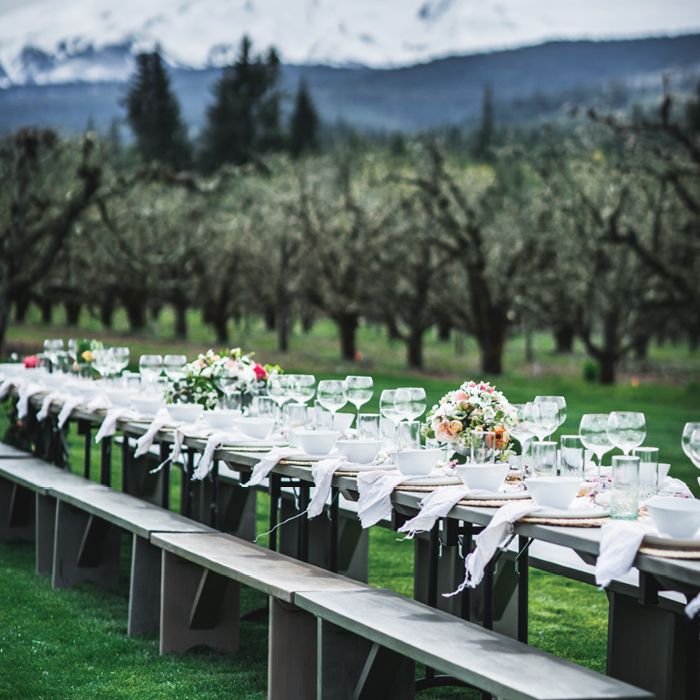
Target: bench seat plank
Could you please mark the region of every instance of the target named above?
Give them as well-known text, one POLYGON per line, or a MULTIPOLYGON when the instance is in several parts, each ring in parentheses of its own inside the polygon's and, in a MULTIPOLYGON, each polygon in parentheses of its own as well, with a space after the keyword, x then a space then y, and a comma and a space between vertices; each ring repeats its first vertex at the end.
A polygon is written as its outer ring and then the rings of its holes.
POLYGON ((295 594, 301 591, 341 591, 360 590, 366 587, 352 580, 250 543, 230 535, 220 533, 204 534, 174 533, 157 533, 152 536, 151 543, 173 554, 286 602, 293 603, 295 594))
POLYGON ((95 484, 86 485, 81 488, 62 484, 50 489, 50 494, 59 500, 105 520, 144 539, 149 539, 153 532, 214 532, 211 528, 170 511, 150 504, 130 495, 115 491, 108 487, 95 484))
POLYGON ((372 641, 503 698, 550 700, 591 700, 595 698, 653 698, 652 694, 616 680, 591 671, 389 591, 366 589, 357 591, 321 591, 296 593, 295 605, 358 636, 372 641))
POLYGON ((90 483, 81 477, 37 459, 4 460, 0 460, 0 477, 18 484, 26 488, 45 496, 52 487, 71 486, 75 488, 88 487, 90 483))
POLYGON ((30 452, 26 452, 4 443, 0 442, 0 459, 30 459, 34 456, 30 452))

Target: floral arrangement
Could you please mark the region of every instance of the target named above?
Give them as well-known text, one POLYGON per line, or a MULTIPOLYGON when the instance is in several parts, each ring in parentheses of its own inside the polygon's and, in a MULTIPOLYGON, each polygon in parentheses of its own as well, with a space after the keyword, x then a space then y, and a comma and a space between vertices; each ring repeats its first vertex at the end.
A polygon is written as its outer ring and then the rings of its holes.
POLYGON ((497 390, 487 382, 476 382, 471 381, 463 383, 457 390, 449 392, 429 411, 426 420, 425 436, 454 446, 456 451, 464 453, 471 447, 472 431, 491 431, 496 433, 496 446, 502 460, 507 459, 510 440, 508 430, 515 423, 515 411, 502 392, 497 390))
POLYGON ((75 371, 79 366, 90 365, 94 362, 94 351, 105 347, 101 341, 94 339, 80 339, 76 341, 76 357, 74 367, 75 371))
POLYGON ((245 395, 252 395, 259 392, 271 377, 283 371, 278 365, 263 365, 253 360, 253 353, 245 353, 238 347, 219 353, 209 350, 184 367, 185 377, 170 382, 166 385, 165 398, 167 403, 195 403, 203 405, 207 409, 215 408, 219 400, 225 393, 224 387, 230 391, 239 391, 245 395))

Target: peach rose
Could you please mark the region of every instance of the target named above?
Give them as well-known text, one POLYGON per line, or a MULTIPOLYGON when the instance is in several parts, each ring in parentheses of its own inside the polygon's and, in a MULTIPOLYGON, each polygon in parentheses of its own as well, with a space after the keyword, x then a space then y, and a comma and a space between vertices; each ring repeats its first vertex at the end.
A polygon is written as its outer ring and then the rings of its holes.
POLYGON ((463 429, 462 423, 458 420, 454 420, 450 421, 445 421, 437 426, 435 432, 437 440, 449 441, 453 440, 463 429))
POLYGON ((459 390, 455 392, 454 396, 454 400, 457 401, 464 401, 468 399, 467 395, 464 391, 460 390, 459 390))

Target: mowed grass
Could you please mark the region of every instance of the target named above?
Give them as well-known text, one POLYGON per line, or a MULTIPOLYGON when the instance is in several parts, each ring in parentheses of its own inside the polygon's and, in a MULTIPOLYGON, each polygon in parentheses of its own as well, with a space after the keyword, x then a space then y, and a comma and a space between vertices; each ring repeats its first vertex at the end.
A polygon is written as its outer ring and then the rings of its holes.
MULTIPOLYGON (((33 548, 20 544, 1 544, 0 549, 0 698, 265 698, 266 689, 266 624, 244 621, 241 650, 231 658, 202 651, 181 657, 159 657, 156 638, 126 638, 128 552, 125 548, 122 583, 118 592, 105 592, 87 584, 71 590, 51 591, 49 579, 33 574, 33 548)), ((552 354, 551 340, 545 335, 535 336, 535 363, 524 362, 523 338, 517 338, 507 346, 505 375, 492 379, 513 402, 530 399, 536 394, 562 394, 567 397, 569 416, 560 433, 575 433, 582 413, 638 409, 647 415, 648 433, 646 444, 661 447, 662 460, 672 463, 671 475, 684 479, 698 494, 697 472, 679 447, 683 423, 700 419, 699 359, 683 348, 653 347, 647 364, 626 366, 617 387, 603 387, 581 381, 582 353, 561 357, 552 354)), ((312 334, 293 336, 292 351, 283 357, 274 352, 275 338, 256 322, 232 330, 231 343, 257 350, 261 360, 276 361, 290 370, 311 370, 319 377, 371 372, 375 379, 375 399, 362 410, 376 410, 380 390, 408 384, 425 386, 431 404, 463 378, 480 378, 474 342, 466 341, 464 353, 456 354, 453 343, 443 344, 430 337, 426 346, 427 374, 406 373, 402 344, 385 342, 382 329, 364 327, 359 335, 362 366, 339 362, 336 333, 328 322, 317 323, 312 334)), ((605 666, 607 605, 605 594, 591 587, 531 569, 530 576, 530 640, 533 645, 601 672, 605 666)), ((185 343, 169 340, 171 317, 167 309, 141 336, 128 335, 123 317, 117 316, 117 331, 106 335, 93 320, 85 318, 83 331, 32 324, 12 328, 8 338, 11 345, 27 351, 38 350, 45 336, 97 335, 109 343, 129 343, 135 358, 142 352, 184 352, 191 356, 214 343, 195 313, 191 315, 191 340, 185 343)), ((413 546, 390 531, 374 528, 370 533, 370 584, 412 594, 413 546)), ((71 436, 71 463, 75 472, 82 470, 82 444, 71 436)), ((421 695, 426 698, 476 697, 464 691, 443 689, 421 695)), ((265 530, 268 502, 264 494, 258 497, 259 532, 265 530)), ((242 599, 245 611, 263 603, 263 599, 249 590, 242 599)), ((113 451, 113 487, 121 485, 118 449, 113 451)), ((179 479, 173 471, 171 503, 178 504, 179 479)), ((93 479, 97 476, 98 450, 93 449, 93 479)))

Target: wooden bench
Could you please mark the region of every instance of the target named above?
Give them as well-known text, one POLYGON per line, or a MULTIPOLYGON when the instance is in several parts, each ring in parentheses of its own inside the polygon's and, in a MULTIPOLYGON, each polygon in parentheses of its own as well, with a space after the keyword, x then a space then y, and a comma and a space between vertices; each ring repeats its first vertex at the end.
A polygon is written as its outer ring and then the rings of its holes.
POLYGON ((186 534, 158 533, 151 537, 152 544, 163 549, 160 653, 184 652, 195 646, 204 645, 226 652, 233 652, 239 647, 239 592, 241 584, 265 593, 270 600, 269 641, 268 697, 276 700, 315 697, 315 653, 316 647, 315 618, 294 606, 295 596, 302 591, 327 591, 346 592, 366 589, 363 584, 225 534, 186 534))
POLYGON ((53 533, 52 584, 54 588, 71 586, 83 581, 89 581, 108 588, 115 588, 118 583, 122 530, 132 534, 132 547, 128 623, 128 634, 133 635, 157 631, 159 626, 160 576, 161 562, 160 551, 150 544, 151 535, 158 532, 213 532, 210 528, 136 498, 90 482, 79 484, 62 484, 49 489, 49 495, 55 499, 55 528, 53 533))
POLYGON ((23 451, 5 443, 0 442, 0 460, 7 459, 20 459, 33 458, 33 455, 29 452, 23 451))
POLYGON ((295 605, 317 617, 318 661, 317 700, 380 697, 389 700, 412 697, 411 670, 407 658, 443 672, 500 698, 551 700, 609 698, 652 698, 653 694, 581 667, 392 592, 365 588, 358 591, 318 591, 297 593, 294 598, 295 605))

